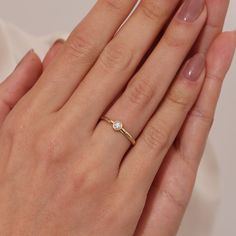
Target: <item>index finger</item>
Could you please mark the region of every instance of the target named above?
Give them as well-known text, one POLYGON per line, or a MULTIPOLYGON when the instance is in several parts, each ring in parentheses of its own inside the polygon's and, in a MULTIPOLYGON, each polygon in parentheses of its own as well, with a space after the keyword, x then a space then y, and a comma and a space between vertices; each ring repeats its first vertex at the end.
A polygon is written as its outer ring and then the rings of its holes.
POLYGON ((37 111, 41 106, 43 111, 47 107, 48 109, 50 101, 54 103, 56 100, 56 109, 53 105, 54 110, 60 109, 60 106, 67 101, 73 91, 79 84, 95 62, 104 48, 111 39, 127 17, 135 5, 137 0, 99 0, 88 14, 72 32, 66 41, 62 49, 55 60, 51 64, 44 73, 34 88, 32 96, 37 96, 37 111), (54 101, 51 99, 51 94, 55 94, 54 101))

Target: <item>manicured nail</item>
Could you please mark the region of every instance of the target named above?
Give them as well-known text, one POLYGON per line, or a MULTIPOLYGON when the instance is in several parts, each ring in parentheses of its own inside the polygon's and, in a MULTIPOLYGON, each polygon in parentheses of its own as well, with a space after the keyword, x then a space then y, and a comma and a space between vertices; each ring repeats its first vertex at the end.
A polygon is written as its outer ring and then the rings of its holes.
POLYGON ((181 7, 178 13, 177 12, 177 17, 181 20, 188 22, 194 22, 201 14, 204 8, 205 4, 205 0, 185 0, 185 1, 181 7))
POLYGON ((194 81, 198 80, 199 79, 201 74, 205 67, 205 57, 204 55, 199 53, 194 56, 189 60, 187 62, 184 67, 182 71, 184 77, 189 80, 194 81))
POLYGON ((20 66, 23 64, 30 54, 34 53, 34 50, 32 49, 28 51, 25 55, 19 62, 16 66, 15 70, 20 66))

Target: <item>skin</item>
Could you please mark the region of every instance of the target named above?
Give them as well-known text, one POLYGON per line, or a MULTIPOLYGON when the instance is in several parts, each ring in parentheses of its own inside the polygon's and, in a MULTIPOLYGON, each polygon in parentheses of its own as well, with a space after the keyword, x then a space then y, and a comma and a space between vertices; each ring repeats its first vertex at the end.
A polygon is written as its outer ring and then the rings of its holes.
MULTIPOLYGON (((153 235, 170 236, 175 235, 190 197, 198 166, 212 122, 217 101, 224 77, 231 63, 235 46, 235 33, 225 33, 215 38, 220 31, 226 10, 221 9, 222 16, 221 21, 211 16, 207 21, 219 27, 206 27, 195 47, 195 51, 206 52, 206 67, 200 75, 197 81, 187 81, 181 72, 175 77, 173 72, 178 70, 204 24, 206 16, 204 9, 196 21, 189 24, 173 19, 169 29, 140 70, 130 79, 131 74, 161 28, 158 22, 169 20, 143 11, 140 7, 131 18, 110 42, 111 36, 130 9, 131 2, 124 1, 124 6, 114 5, 109 2, 100 1, 64 44, 59 43, 50 50, 42 66, 34 52, 27 56, 28 63, 22 65, 0 87, 0 100, 5 108, 0 110, 2 121, 0 137, 1 167, 0 213, 3 220, 0 224, 0 232, 5 235, 153 235), (120 118, 135 137, 139 136, 136 146, 130 149, 130 143, 118 133, 114 133, 106 122, 99 122, 99 118, 105 110, 110 118, 120 118), (137 91, 137 83, 143 83, 142 88, 146 89, 144 78, 153 81, 156 74, 164 74, 166 79, 158 82, 158 88, 155 88, 155 97, 152 102, 148 101, 153 95, 137 97, 133 91, 137 91), (128 50, 123 54, 124 40, 129 32, 133 37, 128 37, 126 48, 139 47, 139 52, 132 56, 132 61, 126 62, 128 50), (161 66, 159 58, 162 53, 167 56, 166 60, 172 60, 170 72, 165 74, 166 68, 161 66), (177 31, 178 27, 191 35, 183 46, 181 38, 177 31), (88 35, 98 33, 102 28, 104 33, 95 44, 88 35), (140 33, 140 22, 147 26, 141 40, 135 40, 140 33), (143 113, 133 127, 133 120, 141 109, 143 113), (108 28, 103 29, 109 15, 113 14, 108 28), (171 59, 167 53, 176 49, 176 57, 171 59), (122 95, 121 91, 129 79, 131 81, 122 95), (15 88, 15 97, 5 93, 15 88), (21 78, 19 88, 15 82, 17 77, 21 78), (101 19, 94 29, 93 24, 97 18, 101 19), (45 72, 39 76, 43 67, 45 72), (209 50, 207 48, 214 39, 209 50), (113 102, 119 93, 119 98, 113 102), (177 38, 181 41, 176 44, 177 38), (166 121, 164 126, 161 120, 166 121)), ((172 11, 166 0, 160 7, 172 11)), ((213 4, 213 0, 206 3, 213 4)))

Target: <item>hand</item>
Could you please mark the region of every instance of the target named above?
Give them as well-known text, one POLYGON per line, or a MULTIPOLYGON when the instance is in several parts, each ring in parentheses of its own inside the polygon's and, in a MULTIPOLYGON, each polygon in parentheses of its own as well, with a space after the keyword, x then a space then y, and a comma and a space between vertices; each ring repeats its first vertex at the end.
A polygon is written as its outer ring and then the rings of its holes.
MULTIPOLYGON (((186 184, 184 180, 191 181, 195 179, 187 178, 178 170, 182 169, 185 170, 185 167, 180 167, 174 162, 166 161, 162 168, 162 178, 158 178, 158 174, 156 177, 149 194, 148 201, 146 202, 145 209, 138 225, 135 235, 147 235, 149 236, 158 234, 161 226, 167 225, 163 228, 173 231, 177 230, 178 226, 188 202, 188 196, 191 192, 192 188, 192 184, 186 184), (179 195, 179 188, 175 185, 169 185, 168 180, 176 176, 185 189, 184 195, 179 195), (163 212, 170 212, 168 219, 165 223, 161 221, 163 212), (187 200, 181 203, 179 198, 177 200, 176 194, 180 199, 184 196, 187 200), (160 195, 164 198, 165 204, 161 203, 160 195), (171 211, 162 206, 171 207, 171 211), (162 192, 157 185, 162 185, 162 192), (161 205, 162 211, 158 211, 161 205), (173 212, 177 212, 177 214, 173 214, 173 212)), ((54 59, 59 49, 63 46, 63 42, 58 42, 57 44, 53 45, 46 57, 42 65, 39 62, 38 58, 31 51, 24 59, 25 63, 20 63, 17 68, 26 73, 15 73, 15 70, 7 80, 8 81, 18 81, 17 88, 30 88, 29 85, 35 83, 39 77, 35 77, 35 72, 39 71, 43 68, 46 68, 50 62, 54 59), (36 60, 32 60, 32 55, 36 60)), ((208 54, 209 62, 207 65, 207 71, 213 71, 217 66, 218 70, 214 77, 222 79, 229 66, 232 55, 232 43, 228 44, 232 39, 232 33, 222 33, 217 39, 212 46, 210 51, 208 54), (222 57, 221 50, 224 49, 224 57, 222 57)), ((9 108, 14 107, 15 103, 29 90, 23 90, 24 92, 20 89, 14 89, 20 93, 11 93, 12 87, 15 88, 15 83, 7 83, 8 87, 6 89, 6 82, 0 86, 1 95, 6 95, 6 97, 2 96, 0 99, 2 104, 0 114, 1 117, 6 116, 6 111, 9 115, 9 108), (18 99, 15 98, 17 94, 18 99)), ((199 145, 197 141, 187 148, 198 152, 194 155, 197 161, 194 163, 194 167, 198 166, 198 162, 205 144, 199 145)), ((206 88, 207 94, 213 94, 212 102, 214 103, 218 97, 212 93, 219 93, 219 88, 216 83, 216 91, 206 88)), ((205 128, 204 126, 199 126, 199 133, 203 135, 203 142, 207 136, 208 130, 204 135, 205 128)), ((178 158, 180 160, 176 163, 181 165, 182 159, 178 158)), ((191 176, 192 172, 191 171, 185 174, 191 176)), ((203 105, 208 105, 209 101, 206 101, 203 105)), ((209 110, 210 113, 213 109, 208 106, 209 110)), ((208 87, 211 88, 211 84, 208 83, 208 87)), ((212 82, 217 83, 218 79, 212 82)), ((211 79, 210 75, 207 79, 211 79)), ((200 124, 201 122, 201 115, 200 117, 200 124)), ((199 101, 202 96, 200 95, 199 101)), ((209 125, 212 122, 208 122, 209 125)))
POLYGON ((18 64, 14 71, 9 75, 7 79, 0 84, 0 126, 7 116, 14 107, 19 100, 26 94, 35 83, 38 79, 42 72, 42 67, 41 62, 37 55, 35 54, 33 50, 30 50, 25 56, 18 64))
POLYGON ((157 175, 155 180, 149 193, 148 199, 141 219, 137 228, 136 235, 149 236, 154 236, 159 235, 160 229, 163 228, 163 235, 173 235, 178 229, 191 194, 197 170, 205 145, 206 140, 213 120, 215 108, 220 92, 221 84, 230 65, 234 48, 234 38, 233 33, 226 33, 219 35, 221 33, 229 3, 229 0, 206 0, 208 15, 206 25, 194 47, 193 53, 200 52, 204 53, 208 52, 207 59, 207 65, 204 85, 201 94, 188 117, 196 117, 186 119, 182 133, 178 137, 176 143, 181 144, 177 149, 175 144, 164 162, 161 169, 161 174, 157 175), (191 160, 188 166, 181 159, 191 160), (177 155, 185 152, 185 158, 178 158, 184 155, 177 155), (180 161, 170 161, 172 158, 180 161), (211 80, 212 76, 218 79, 211 80), (188 171, 189 167, 194 171, 188 171), (212 43, 212 45, 209 51, 209 47, 212 43), (193 142, 193 136, 195 137, 193 142))
MULTIPOLYGON (((92 235, 88 230, 96 230, 96 235, 130 235, 132 226, 136 225, 145 201, 148 189, 162 159, 170 147, 163 148, 163 155, 156 150, 157 159, 150 156, 151 152, 144 155, 142 162, 144 169, 138 172, 141 161, 138 154, 137 162, 132 156, 132 152, 142 147, 142 139, 144 132, 140 137, 136 146, 127 155, 119 170, 119 160, 124 156, 113 154, 111 159, 106 145, 121 144, 120 149, 128 149, 129 143, 118 134, 114 134, 104 123, 100 123, 91 136, 83 138, 89 134, 80 130, 88 123, 81 118, 78 126, 76 117, 85 116, 76 110, 86 109, 91 100, 83 107, 83 96, 77 97, 77 91, 73 95, 78 106, 75 110, 70 104, 50 113, 45 111, 49 108, 52 100, 48 99, 48 104, 44 103, 44 96, 49 96, 53 94, 62 95, 54 92, 58 89, 64 89, 59 85, 65 78, 61 73, 72 70, 72 72, 67 74, 72 80, 77 75, 79 67, 86 67, 91 60, 78 63, 82 59, 86 59, 84 54, 80 57, 71 45, 78 36, 75 32, 76 37, 71 37, 66 44, 59 58, 48 68, 35 86, 17 105, 9 115, 2 127, 1 141, 8 145, 1 145, 5 163, 1 178, 4 187, 1 191, 1 202, 7 203, 1 206, 2 215, 6 213, 5 220, 10 222, 12 232, 22 232, 24 236, 24 231, 53 235, 67 232, 78 235, 92 235), (127 161, 134 164, 129 170, 130 176, 126 175, 127 161), (54 145, 61 142, 60 136, 69 138, 62 145, 54 145), (96 144, 90 148, 80 146, 76 148, 78 144, 92 144, 96 144), (99 137, 110 138, 110 143, 105 143, 99 137), (113 219, 118 219, 110 227, 106 225, 113 219), (84 222, 87 217, 90 227, 86 228, 84 222), (53 127, 54 123, 58 125, 48 133, 48 127, 53 127), (137 183, 144 185, 137 192, 137 183), (95 170, 88 173, 80 172, 88 169, 95 170), (32 124, 32 127, 23 129, 25 125, 32 124), (34 170, 31 181, 29 181, 29 175, 34 170), (116 206, 128 210, 121 212, 116 206), (103 125, 105 130, 100 133, 99 129, 103 125), (13 217, 10 210, 17 210, 13 217), (58 131, 58 126, 67 132, 58 131), (24 111, 24 118, 18 116, 24 111), (132 178, 137 174, 139 180, 132 178), (19 221, 21 214, 25 219, 19 221), (146 176, 150 176, 146 179, 138 175, 146 176), (98 169, 92 165, 100 165, 98 169), (111 208, 103 207, 111 204, 111 208), (148 174, 153 171, 153 177, 148 174), (8 201, 3 201, 6 195, 8 201), (127 203, 127 198, 133 199, 127 203), (77 134, 77 127, 81 128, 77 134), (17 194, 13 196, 14 189, 17 194), (18 188, 11 189, 14 185, 18 188), (38 120, 38 126, 34 122, 38 120), (19 187, 22 191, 16 191, 19 187), (43 96, 42 91, 47 93, 43 96), (17 222, 13 221, 16 216, 17 222), (57 225, 62 227, 53 228, 57 225), (8 137, 13 139, 2 139, 8 137), (21 203, 25 203, 23 208, 21 203), (137 193, 134 197, 133 192, 137 193), (92 207, 93 202, 96 206, 92 207)), ((191 96, 191 104, 187 104, 189 108, 197 96, 202 81, 200 77, 196 82, 178 78, 170 90, 174 92, 176 88, 184 86, 184 94, 191 96)), ((94 89, 94 86, 88 87, 89 83, 93 81, 93 72, 90 71, 90 79, 84 78, 78 89, 83 92, 89 88, 94 89)), ((197 35, 200 30, 200 20, 198 19, 199 26, 195 21, 192 27, 197 35)), ((166 107, 162 105, 166 111, 177 113, 176 106, 166 107)), ((187 49, 179 45, 173 49, 180 51, 187 49)), ((99 59, 93 68, 100 69, 99 59)), ((154 117, 163 114, 160 109, 154 117)), ((152 61, 150 58, 141 70, 152 61)), ((58 102, 61 98, 57 96, 54 102, 58 102)), ((193 43, 192 39, 188 39, 188 44, 193 43)), ((156 51, 161 48, 161 40, 156 51)), ((103 53, 100 61, 105 59, 103 53)), ((125 71, 121 70, 121 78, 125 71)), ((101 75, 101 83, 105 77, 101 75)), ((113 72, 107 76, 114 76, 113 72)), ((98 90, 93 92, 100 92, 101 86, 98 90)), ((186 111, 181 115, 186 116, 186 111)), ((96 73, 97 77, 102 74, 96 73)), ((167 133, 174 140, 173 136, 167 133)), ((105 65, 103 60, 101 65, 105 65)), ((6 227, 4 232, 8 232, 6 227)))
POLYGON ((136 231, 135 235, 150 236, 155 236, 162 232, 160 235, 175 235, 180 225, 183 216, 191 196, 198 168, 204 149, 210 129, 213 123, 215 109, 222 85, 223 81, 231 63, 235 46, 236 33, 228 32, 219 35, 213 43, 207 54, 207 65, 204 85, 199 97, 195 105, 192 109, 184 123, 183 127, 165 158, 149 192, 148 199, 143 214, 136 231))
POLYGON ((51 63, 56 56, 62 46, 63 42, 59 40, 55 42, 55 43, 48 52, 42 64, 40 60, 33 50, 29 51, 18 64, 13 72, 9 75, 7 79, 0 83, 0 127, 7 116, 14 107, 20 100, 35 84, 39 78, 42 74, 43 70, 51 63))

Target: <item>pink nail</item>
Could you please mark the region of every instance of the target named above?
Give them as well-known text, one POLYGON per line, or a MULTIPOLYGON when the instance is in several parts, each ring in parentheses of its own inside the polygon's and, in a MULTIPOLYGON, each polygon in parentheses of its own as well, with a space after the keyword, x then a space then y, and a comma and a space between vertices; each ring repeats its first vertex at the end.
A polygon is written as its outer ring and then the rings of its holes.
POLYGON ((205 4, 205 0, 185 0, 185 1, 181 7, 178 13, 177 12, 177 17, 181 20, 188 22, 194 22, 201 14, 204 8, 205 4))
POLYGON ((199 53, 194 56, 189 60, 186 63, 182 71, 183 76, 187 79, 193 81, 195 81, 199 79, 201 74, 203 71, 205 67, 205 57, 204 55, 199 53))

